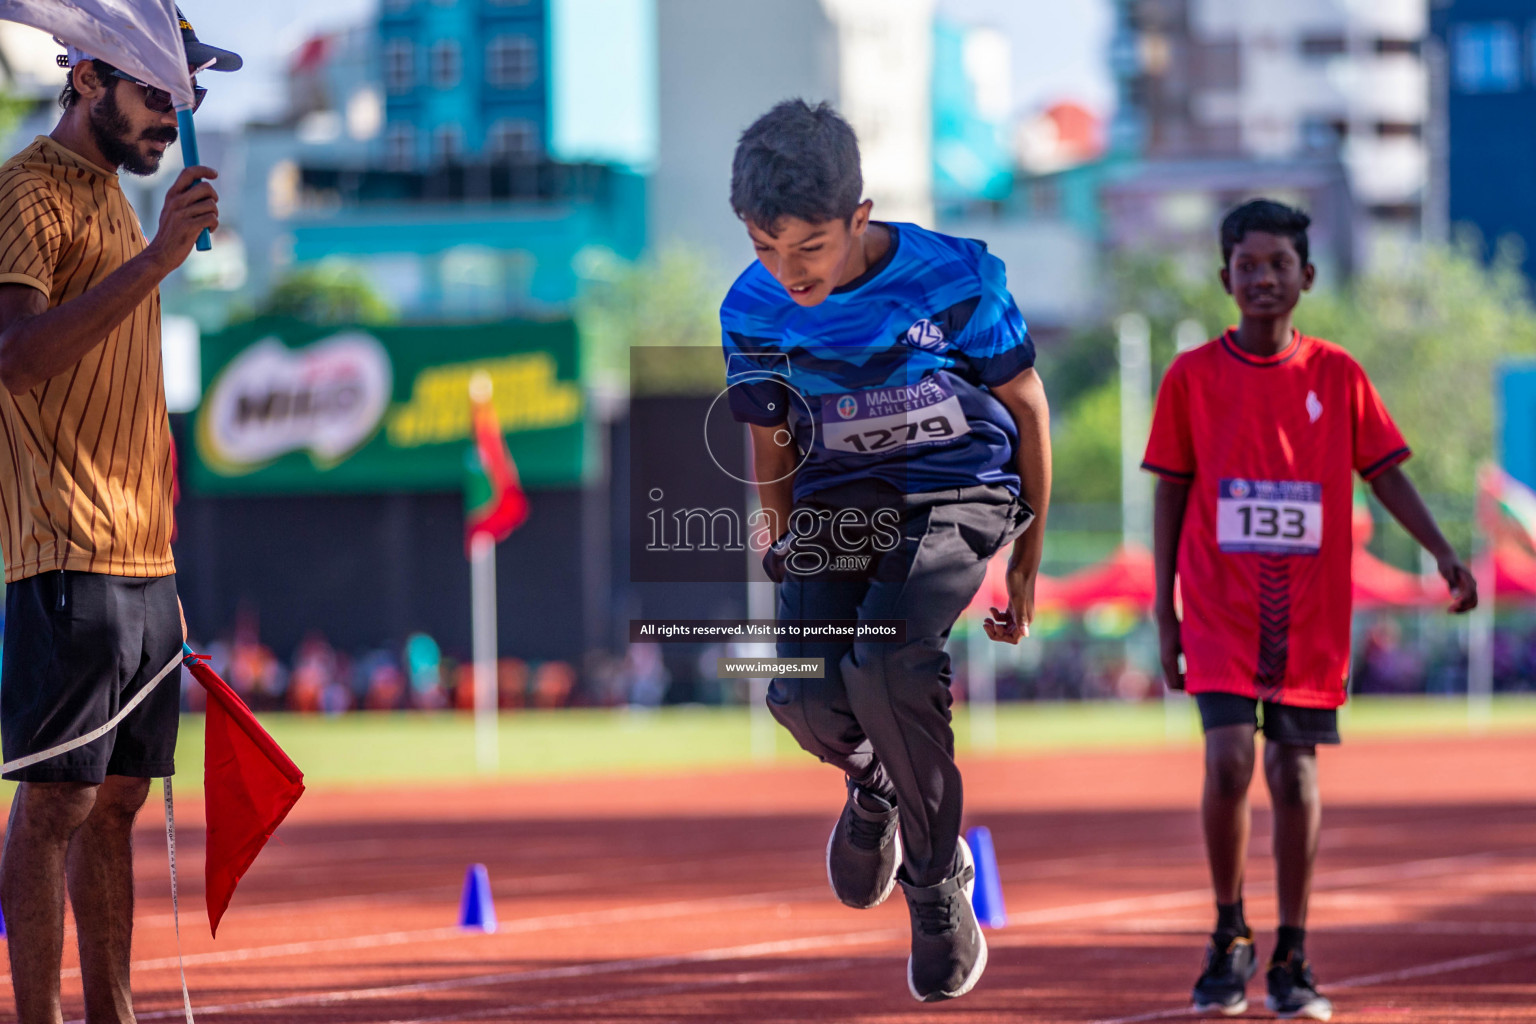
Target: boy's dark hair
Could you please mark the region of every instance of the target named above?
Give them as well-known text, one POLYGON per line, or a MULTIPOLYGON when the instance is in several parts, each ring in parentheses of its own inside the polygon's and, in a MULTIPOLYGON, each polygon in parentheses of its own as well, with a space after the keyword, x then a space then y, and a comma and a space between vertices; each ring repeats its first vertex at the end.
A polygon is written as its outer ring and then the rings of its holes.
POLYGON ((734 154, 730 198, 732 207, 739 218, 771 233, 783 217, 793 217, 813 223, 839 219, 848 223, 862 201, 863 187, 857 138, 850 125, 827 102, 812 106, 800 98, 779 103, 744 131, 734 154))
MULTIPOLYGON (((58 100, 60 106, 66 110, 74 106, 80 97, 73 84, 73 68, 66 69, 66 80, 58 100)), ((110 87, 112 83, 111 75, 116 68, 105 61, 93 59, 89 62, 94 66, 97 77, 110 87)))
POLYGON ((1257 199, 1240 205, 1227 214, 1221 225, 1220 238, 1224 266, 1229 265, 1235 248, 1249 232, 1257 231, 1290 238, 1303 265, 1309 263, 1309 247, 1307 230, 1311 222, 1310 217, 1302 211, 1271 200, 1257 199))

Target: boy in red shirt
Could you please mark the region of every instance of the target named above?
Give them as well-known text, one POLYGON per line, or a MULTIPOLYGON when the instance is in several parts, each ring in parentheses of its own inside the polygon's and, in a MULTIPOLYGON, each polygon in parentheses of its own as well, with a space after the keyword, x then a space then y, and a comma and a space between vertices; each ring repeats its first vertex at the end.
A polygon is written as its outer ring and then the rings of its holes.
POLYGON ((1159 476, 1155 502, 1155 548, 1161 661, 1170 686, 1195 695, 1205 734, 1206 767, 1202 819, 1217 908, 1217 922, 1193 996, 1196 1010, 1235 1015, 1247 1009, 1246 984, 1257 968, 1252 932, 1243 915, 1242 887, 1250 823, 1247 795, 1255 764, 1254 732, 1265 733, 1264 770, 1272 801, 1280 927, 1267 973, 1267 1007, 1283 1018, 1330 1019, 1332 1004, 1318 992, 1304 952, 1305 920, 1320 823, 1315 744, 1339 742, 1336 708, 1345 701, 1350 639, 1353 472, 1359 472, 1388 511, 1435 557, 1458 614, 1476 606, 1476 582, 1446 541, 1400 465, 1411 453, 1374 388, 1355 359, 1335 344, 1301 335, 1292 325, 1292 311, 1316 277, 1308 256, 1307 215, 1272 201, 1257 200, 1234 209, 1222 223, 1223 283, 1241 311, 1240 326, 1174 360, 1162 382, 1143 467, 1159 476), (1175 575, 1181 580, 1182 620, 1175 610, 1175 575))

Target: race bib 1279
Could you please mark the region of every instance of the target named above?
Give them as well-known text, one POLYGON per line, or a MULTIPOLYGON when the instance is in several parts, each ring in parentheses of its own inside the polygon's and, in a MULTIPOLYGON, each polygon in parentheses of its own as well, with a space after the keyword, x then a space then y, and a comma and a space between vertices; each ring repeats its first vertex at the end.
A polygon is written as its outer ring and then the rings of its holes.
POLYGON ((1240 479, 1220 479, 1217 506, 1217 536, 1219 549, 1229 553, 1257 553, 1315 555, 1320 551, 1322 536, 1322 485, 1314 482, 1249 480, 1240 479))
POLYGON ((929 377, 916 384, 871 389, 845 394, 824 396, 822 400, 822 442, 828 450, 858 454, 880 454, 908 446, 949 441, 970 432, 970 426, 955 393, 936 377, 929 377))

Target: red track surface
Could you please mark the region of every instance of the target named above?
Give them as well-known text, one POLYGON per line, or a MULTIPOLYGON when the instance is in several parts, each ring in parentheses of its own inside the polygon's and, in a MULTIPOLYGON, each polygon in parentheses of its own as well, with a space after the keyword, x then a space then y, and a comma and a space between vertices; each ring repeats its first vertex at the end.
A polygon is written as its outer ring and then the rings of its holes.
MULTIPOLYGON (((842 796, 840 777, 824 766, 680 777, 507 784, 484 788, 310 792, 242 884, 217 941, 209 939, 202 907, 200 806, 182 806, 183 939, 195 1012, 205 1022, 639 1021, 644 1022, 1120 1022, 1181 1018, 1212 915, 1195 812, 1201 759, 1191 750, 969 761, 968 822, 990 826, 1000 856, 1011 926, 991 934, 991 964, 977 991, 956 1003, 920 1006, 905 993, 906 916, 900 897, 862 914, 839 906, 827 892, 821 851, 842 796), (465 864, 487 863, 502 927, 496 935, 462 934, 454 926, 465 864)), ((1536 1020, 1536 737, 1353 744, 1321 753, 1326 810, 1308 951, 1342 1021, 1389 1024, 1536 1020)), ((135 979, 141 1021, 181 1019, 163 837, 147 815, 137 840, 139 891, 135 979)), ((1246 899, 1266 957, 1275 922, 1262 783, 1255 781, 1257 815, 1246 899)), ((65 976, 67 1013, 80 1016, 78 970, 65 976)), ((1258 978, 1249 1016, 1266 1017, 1258 978)))

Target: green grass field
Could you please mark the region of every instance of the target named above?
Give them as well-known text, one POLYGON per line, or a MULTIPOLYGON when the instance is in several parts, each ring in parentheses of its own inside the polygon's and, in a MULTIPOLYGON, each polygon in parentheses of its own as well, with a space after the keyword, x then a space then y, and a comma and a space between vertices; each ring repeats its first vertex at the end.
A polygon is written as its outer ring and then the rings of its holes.
MULTIPOLYGON (((784 732, 769 721, 754 752, 752 719, 746 708, 673 707, 656 711, 586 710, 508 713, 499 719, 500 766, 495 776, 508 779, 721 769, 773 762, 805 763, 807 758, 784 732)), ((380 714, 366 713, 334 717, 275 714, 263 716, 265 725, 305 772, 310 786, 357 786, 483 779, 474 766, 474 726, 467 714, 380 714)), ((1192 702, 1181 699, 1166 709, 1162 704, 1068 703, 1012 704, 997 709, 994 751, 999 755, 1198 744, 1199 730, 1192 702)), ((1418 735, 1466 735, 1473 731, 1464 699, 1416 698, 1358 698, 1344 708, 1342 726, 1346 739, 1408 737, 1418 735)), ((180 789, 200 790, 203 736, 202 718, 188 715, 183 721, 178 754, 180 789)), ((1536 733, 1536 697, 1496 699, 1487 728, 1492 731, 1536 733)), ((970 713, 962 706, 955 716, 958 745, 973 754, 970 713)), ((0 789, 0 801, 9 801, 10 785, 0 789)))

